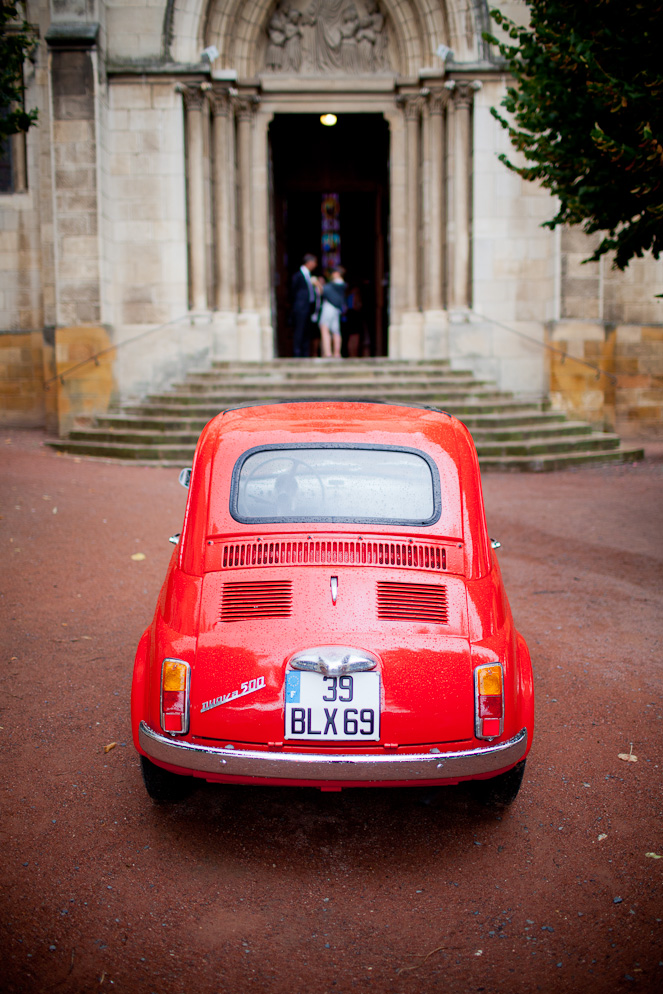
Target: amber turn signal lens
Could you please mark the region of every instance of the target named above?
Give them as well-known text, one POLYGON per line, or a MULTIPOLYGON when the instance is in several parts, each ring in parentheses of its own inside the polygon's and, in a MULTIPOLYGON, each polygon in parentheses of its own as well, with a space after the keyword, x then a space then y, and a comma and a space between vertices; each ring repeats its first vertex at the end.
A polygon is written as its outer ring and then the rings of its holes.
POLYGON ((484 696, 501 696, 502 692, 502 670, 500 665, 486 665, 478 668, 477 673, 477 686, 479 695, 484 696))
POLYGON ((162 687, 163 691, 184 691, 186 688, 188 666, 180 661, 172 659, 166 659, 163 664, 162 687))

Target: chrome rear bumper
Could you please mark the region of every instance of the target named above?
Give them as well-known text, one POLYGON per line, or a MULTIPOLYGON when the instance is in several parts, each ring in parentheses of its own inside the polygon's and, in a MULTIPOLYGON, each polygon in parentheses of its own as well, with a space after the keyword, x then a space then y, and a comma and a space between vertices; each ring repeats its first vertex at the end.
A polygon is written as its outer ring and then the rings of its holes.
POLYGON ((210 747, 180 741, 153 731, 142 720, 139 729, 139 746, 152 760, 204 775, 264 779, 320 781, 387 781, 451 780, 496 772, 517 763, 526 754, 528 737, 526 727, 508 741, 471 750, 444 753, 364 754, 338 754, 271 752, 257 750, 210 747))

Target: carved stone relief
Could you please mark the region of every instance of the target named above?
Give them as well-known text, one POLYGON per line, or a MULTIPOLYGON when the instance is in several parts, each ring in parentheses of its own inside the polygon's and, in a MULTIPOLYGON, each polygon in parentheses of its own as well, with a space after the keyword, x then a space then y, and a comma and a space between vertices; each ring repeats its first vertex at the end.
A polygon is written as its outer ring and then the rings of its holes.
POLYGON ((370 74, 390 71, 388 48, 388 30, 385 16, 376 0, 285 0, 281 0, 276 6, 267 22, 264 70, 274 73, 314 75, 329 74, 370 74))

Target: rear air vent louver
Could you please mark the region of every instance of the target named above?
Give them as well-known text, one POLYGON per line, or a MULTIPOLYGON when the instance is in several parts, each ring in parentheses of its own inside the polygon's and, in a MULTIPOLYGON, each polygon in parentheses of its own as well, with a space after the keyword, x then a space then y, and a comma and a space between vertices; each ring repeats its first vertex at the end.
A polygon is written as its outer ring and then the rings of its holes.
POLYGON ((442 571, 446 569, 446 548, 437 546, 411 543, 383 541, 332 540, 283 540, 258 542, 254 541, 223 545, 220 567, 226 569, 266 566, 307 565, 348 565, 408 568, 442 571))
POLYGON ((223 586, 220 622, 231 622, 241 620, 290 617, 292 606, 291 581, 275 582, 268 582, 226 583, 223 586))
POLYGON ((378 582, 378 616, 383 619, 446 624, 448 620, 447 603, 447 592, 445 586, 434 586, 430 584, 417 584, 390 582, 378 582))

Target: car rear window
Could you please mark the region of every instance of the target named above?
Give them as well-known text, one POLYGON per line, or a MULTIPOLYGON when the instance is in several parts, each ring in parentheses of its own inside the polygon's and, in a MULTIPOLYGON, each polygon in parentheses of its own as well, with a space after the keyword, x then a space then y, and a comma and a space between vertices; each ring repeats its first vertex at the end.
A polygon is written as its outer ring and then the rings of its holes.
POLYGON ((263 446, 244 452, 234 467, 229 510, 236 520, 246 523, 306 521, 385 523, 389 524, 426 525, 435 523, 440 517, 440 488, 438 470, 429 456, 417 450, 392 446, 331 444, 309 444, 263 446))

